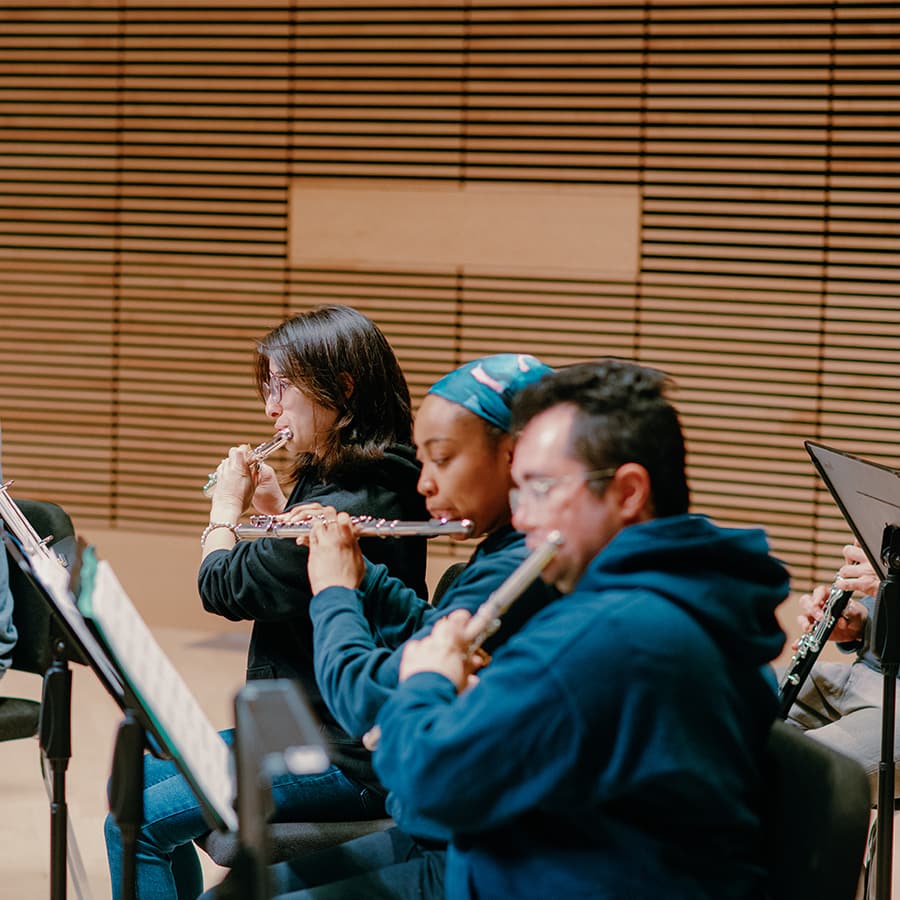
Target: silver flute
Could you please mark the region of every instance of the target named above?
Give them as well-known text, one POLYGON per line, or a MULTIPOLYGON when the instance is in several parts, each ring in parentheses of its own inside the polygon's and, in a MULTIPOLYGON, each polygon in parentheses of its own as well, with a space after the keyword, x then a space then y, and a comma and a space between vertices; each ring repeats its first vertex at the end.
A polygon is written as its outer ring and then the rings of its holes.
MULTIPOLYGON (((564 542, 560 531, 554 530, 548 534, 544 542, 533 550, 507 578, 478 608, 466 625, 465 634, 468 641, 468 651, 470 655, 478 650, 484 642, 498 630, 501 624, 501 618, 542 572, 554 557, 564 542)), ((376 724, 362 736, 362 744, 370 751, 377 749, 381 733, 380 725, 376 724)))
POLYGON ((501 625, 501 618, 538 577, 554 557, 563 543, 563 539, 559 531, 555 530, 548 534, 545 540, 529 554, 498 588, 497 587, 478 608, 466 626, 466 635, 469 640, 469 654, 473 653, 479 649, 483 643, 497 631, 501 625))
MULTIPOLYGON (((351 521, 360 536, 395 537, 423 537, 452 536, 471 537, 474 531, 474 524, 470 519, 453 520, 438 518, 425 521, 414 521, 394 520, 363 515, 351 517, 351 521)), ((308 535, 320 517, 314 513, 306 520, 299 522, 281 522, 274 516, 251 516, 248 524, 237 524, 232 530, 238 540, 253 540, 266 537, 285 538, 295 538, 308 535)))
MULTIPOLYGON (((249 465, 258 464, 284 445, 293 435, 288 427, 277 432, 273 438, 260 444, 249 452, 247 461, 249 465)), ((208 480, 202 489, 204 496, 211 497, 218 479, 217 472, 208 473, 208 480)))
MULTIPOLYGON (((9 494, 9 489, 15 482, 11 480, 0 485, 0 516, 7 528, 16 538, 29 556, 48 558, 64 566, 68 565, 65 559, 54 551, 48 545, 53 539, 53 535, 41 538, 9 494)), ((2 552, 2 544, 0 544, 0 552, 2 552)))

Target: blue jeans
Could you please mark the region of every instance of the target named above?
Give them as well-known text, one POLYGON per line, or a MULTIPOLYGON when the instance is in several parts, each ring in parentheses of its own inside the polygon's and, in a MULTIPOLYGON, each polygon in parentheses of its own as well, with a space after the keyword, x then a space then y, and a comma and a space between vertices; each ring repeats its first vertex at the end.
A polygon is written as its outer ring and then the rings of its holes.
MULTIPOLYGON (((193 841, 209 831, 197 798, 173 762, 146 754, 144 760, 144 822, 136 839, 136 897, 140 900, 195 900, 203 889, 202 870, 193 841)), ((324 772, 314 775, 287 775, 278 777, 273 783, 274 821, 331 821, 372 819, 385 815, 382 798, 368 788, 348 778, 334 765, 324 772)), ((111 815, 107 817, 104 828, 114 900, 122 896, 122 844, 119 829, 111 815)), ((228 744, 233 743, 234 731, 221 732, 228 744)))

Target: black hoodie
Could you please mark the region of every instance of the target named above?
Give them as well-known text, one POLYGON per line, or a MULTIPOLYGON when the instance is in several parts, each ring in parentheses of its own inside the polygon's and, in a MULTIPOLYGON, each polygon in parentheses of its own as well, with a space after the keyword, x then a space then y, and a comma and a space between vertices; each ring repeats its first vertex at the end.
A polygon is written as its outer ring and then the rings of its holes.
MULTIPOLYGON (((289 539, 267 538, 238 543, 233 549, 211 552, 201 563, 197 585, 205 609, 228 619, 254 621, 248 654, 247 679, 288 678, 299 680, 332 745, 332 761, 349 775, 373 787, 379 786, 371 770, 368 752, 338 726, 322 700, 314 677, 312 627, 308 609, 311 593, 306 569, 308 550, 289 539)), ((397 445, 389 448, 384 457, 323 482, 313 470, 302 473, 286 504, 286 509, 304 502, 319 502, 350 514, 419 521, 427 518, 423 499, 416 490, 419 471, 412 447, 397 445)), ((422 596, 426 596, 425 576, 426 546, 423 538, 385 538, 361 538, 361 548, 368 561, 385 564, 390 572, 422 596)))

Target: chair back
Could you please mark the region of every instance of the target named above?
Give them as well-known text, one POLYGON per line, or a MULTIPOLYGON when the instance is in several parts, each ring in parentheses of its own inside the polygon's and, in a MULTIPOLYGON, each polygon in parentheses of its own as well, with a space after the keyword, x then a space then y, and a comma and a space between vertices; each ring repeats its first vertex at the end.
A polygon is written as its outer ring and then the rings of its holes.
MULTIPOLYGON (((53 630, 50 609, 46 600, 13 558, 9 558, 10 589, 13 597, 13 619, 18 635, 12 654, 12 669, 38 674, 43 674, 51 663, 53 630)), ((52 536, 49 545, 64 556, 74 547, 74 529, 69 515, 59 506, 49 501, 16 500, 16 504, 38 534, 45 538, 52 536)))
POLYGON ((863 768, 858 762, 819 743, 794 727, 778 719, 773 726, 766 749, 766 801, 764 820, 769 885, 768 896, 774 900, 795 900, 799 897, 810 897, 819 900, 852 900, 856 896, 863 860, 871 807, 870 787, 863 768))
POLYGON ((443 596, 455 580, 468 565, 468 561, 460 561, 449 565, 442 574, 435 588, 431 601, 432 605, 437 605, 443 596))

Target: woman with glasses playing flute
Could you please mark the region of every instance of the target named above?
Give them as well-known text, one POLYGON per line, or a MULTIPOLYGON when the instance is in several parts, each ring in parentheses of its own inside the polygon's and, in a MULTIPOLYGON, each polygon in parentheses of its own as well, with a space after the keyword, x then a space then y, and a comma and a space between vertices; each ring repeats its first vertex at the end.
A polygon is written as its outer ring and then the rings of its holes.
MULTIPOLYGON (((518 392, 552 371, 530 355, 500 354, 468 362, 431 386, 415 418, 414 437, 422 469, 418 485, 431 517, 472 520, 475 534, 485 536, 462 571, 434 606, 363 554, 349 524, 332 525, 335 509, 322 510, 325 520, 311 535, 309 573, 314 596, 309 609, 314 626, 316 676, 323 696, 337 719, 350 734, 362 736, 373 726, 376 714, 396 686, 402 646, 409 637, 426 634, 437 619, 460 607, 474 613, 528 556, 523 535, 512 528, 509 500, 513 440, 510 430, 510 404, 518 392)), ((414 836, 394 827, 273 868, 275 892, 303 890, 302 897, 362 897, 429 898, 442 896, 445 834, 423 831, 414 836)), ((492 652, 535 613, 559 596, 555 590, 537 579, 516 601, 484 648, 492 652)))
MULTIPOLYGON (((411 444, 411 408, 408 387, 390 345, 375 324, 352 307, 325 305, 292 317, 264 336, 256 352, 256 384, 275 432, 289 431, 286 447, 296 460, 293 491, 286 498, 271 467, 252 458, 248 446, 232 448, 215 473, 208 528, 204 529, 198 587, 205 610, 228 619, 253 621, 247 665, 247 679, 285 678, 298 679, 325 728, 335 765, 314 780, 290 775, 277 779, 274 788, 276 819, 307 821, 374 819, 384 816, 383 793, 372 773, 369 752, 340 728, 319 695, 313 674, 312 631, 308 610, 311 592, 306 570, 308 551, 292 541, 272 539, 238 543, 233 528, 251 503, 262 514, 275 514, 312 500, 357 514, 421 522, 426 513, 416 487, 419 470, 411 444)), ((144 822, 137 839, 137 896, 145 898, 195 897, 203 890, 201 866, 192 842, 209 831, 193 793, 172 762, 146 756, 145 761, 144 822)), ((370 538, 364 542, 364 552, 417 592, 425 590, 425 538, 386 539, 370 538)), ((114 898, 121 890, 122 845, 118 827, 110 816, 105 829, 114 898)))

